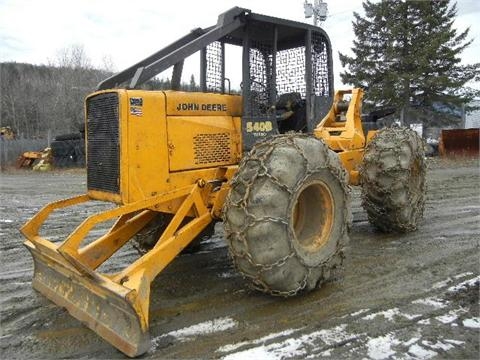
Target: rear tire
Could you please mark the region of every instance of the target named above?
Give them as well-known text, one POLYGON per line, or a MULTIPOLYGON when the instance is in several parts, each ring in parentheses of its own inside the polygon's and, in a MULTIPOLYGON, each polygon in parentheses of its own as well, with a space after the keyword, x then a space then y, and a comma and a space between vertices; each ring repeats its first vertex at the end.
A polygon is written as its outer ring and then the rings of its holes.
POLYGON ((423 143, 415 131, 405 128, 384 128, 378 132, 367 146, 365 150, 364 160, 360 169, 360 180, 362 188, 362 204, 368 215, 370 223, 383 232, 398 232, 403 233, 415 230, 423 217, 425 201, 425 178, 426 170, 423 143))
POLYGON ((269 294, 281 296, 293 296, 303 290, 311 290, 332 277, 332 270, 339 268, 343 260, 343 248, 348 239, 347 230, 350 217, 347 174, 339 161, 338 156, 321 141, 311 136, 296 134, 287 134, 256 144, 250 152, 242 159, 237 173, 231 182, 231 189, 224 205, 224 226, 230 254, 235 266, 250 283, 253 288, 269 294))

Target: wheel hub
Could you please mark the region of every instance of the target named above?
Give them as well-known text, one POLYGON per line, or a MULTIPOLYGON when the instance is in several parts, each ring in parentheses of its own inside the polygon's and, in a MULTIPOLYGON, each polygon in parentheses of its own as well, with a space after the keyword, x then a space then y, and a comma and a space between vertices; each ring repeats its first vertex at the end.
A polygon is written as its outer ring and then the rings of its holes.
POLYGON ((318 251, 329 239, 332 227, 334 215, 334 204, 333 197, 329 189, 325 183, 321 181, 316 181, 305 186, 300 190, 292 213, 293 227, 296 240, 305 251, 312 252, 318 251))

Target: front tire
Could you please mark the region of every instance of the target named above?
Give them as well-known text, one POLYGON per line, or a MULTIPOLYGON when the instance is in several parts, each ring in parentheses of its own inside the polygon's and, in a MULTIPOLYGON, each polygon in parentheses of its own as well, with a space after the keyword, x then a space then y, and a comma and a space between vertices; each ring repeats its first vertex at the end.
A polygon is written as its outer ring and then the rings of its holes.
POLYGON ((347 230, 350 217, 347 174, 335 153, 329 150, 323 142, 311 136, 295 134, 287 134, 257 144, 241 161, 238 172, 232 180, 231 189, 224 206, 224 226, 230 254, 237 269, 249 280, 252 287, 266 293, 282 296, 292 296, 303 290, 311 290, 332 277, 332 271, 341 265, 343 258, 343 248, 348 239, 347 230))

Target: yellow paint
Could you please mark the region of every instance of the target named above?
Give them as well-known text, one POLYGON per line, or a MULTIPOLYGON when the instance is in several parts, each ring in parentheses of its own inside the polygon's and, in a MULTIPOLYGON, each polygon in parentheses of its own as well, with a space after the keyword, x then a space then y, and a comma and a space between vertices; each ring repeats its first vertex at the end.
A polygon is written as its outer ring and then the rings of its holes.
POLYGON ((360 89, 352 89, 354 90, 338 91, 336 92, 331 109, 319 124, 314 131, 314 135, 318 138, 321 138, 333 151, 346 151, 358 149, 362 149, 365 145, 365 138, 362 127, 361 120, 361 102, 364 92, 360 89), (344 115, 339 107, 345 95, 351 95, 350 105, 344 115))
POLYGON ((314 130, 314 136, 321 139, 333 150, 337 152, 342 163, 349 174, 349 181, 351 185, 358 185, 359 181, 358 169, 363 159, 363 154, 366 141, 361 122, 361 103, 363 96, 363 89, 354 89, 336 92, 331 109, 324 118, 314 130), (347 111, 342 111, 342 102, 346 95, 350 95, 351 97, 347 111))
POLYGON ((346 151, 338 153, 340 159, 343 165, 349 174, 349 185, 359 185, 359 175, 358 171, 359 169, 359 165, 363 162, 364 149, 358 149, 356 150, 346 151))
POLYGON ((366 138, 367 144, 368 144, 376 134, 379 131, 377 130, 372 130, 368 131, 367 136, 367 140, 366 138))

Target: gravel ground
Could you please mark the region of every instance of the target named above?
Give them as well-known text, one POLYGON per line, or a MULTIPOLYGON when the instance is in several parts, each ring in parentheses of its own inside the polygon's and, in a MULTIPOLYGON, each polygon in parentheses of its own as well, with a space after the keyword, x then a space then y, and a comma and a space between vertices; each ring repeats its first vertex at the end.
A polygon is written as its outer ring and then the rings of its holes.
MULTIPOLYGON (((143 358, 224 358, 228 359, 281 358, 365 358, 376 359, 399 358, 479 358, 480 319, 479 306, 480 173, 478 160, 450 160, 428 159, 428 188, 425 219, 418 231, 404 235, 376 233, 369 223, 361 207, 358 188, 353 190, 353 223, 343 271, 336 280, 309 294, 289 299, 274 298, 248 290, 243 279, 233 271, 223 238, 221 224, 217 225, 215 235, 203 243, 199 253, 181 255, 160 274, 152 286, 150 313, 152 348, 143 358)), ((12 171, 1 174, 0 211, 0 316, 1 322, 0 357, 4 359, 19 358, 126 358, 122 354, 80 323, 31 288, 33 264, 28 251, 22 246, 23 238, 17 229, 47 202, 85 192, 86 176, 85 171, 71 171, 43 173, 12 171)), ((60 213, 44 224, 44 234, 58 241, 83 220, 86 214, 103 209, 106 205, 101 203, 60 213)), ((109 268, 121 267, 137 257, 136 252, 128 246, 108 264, 109 268)))

